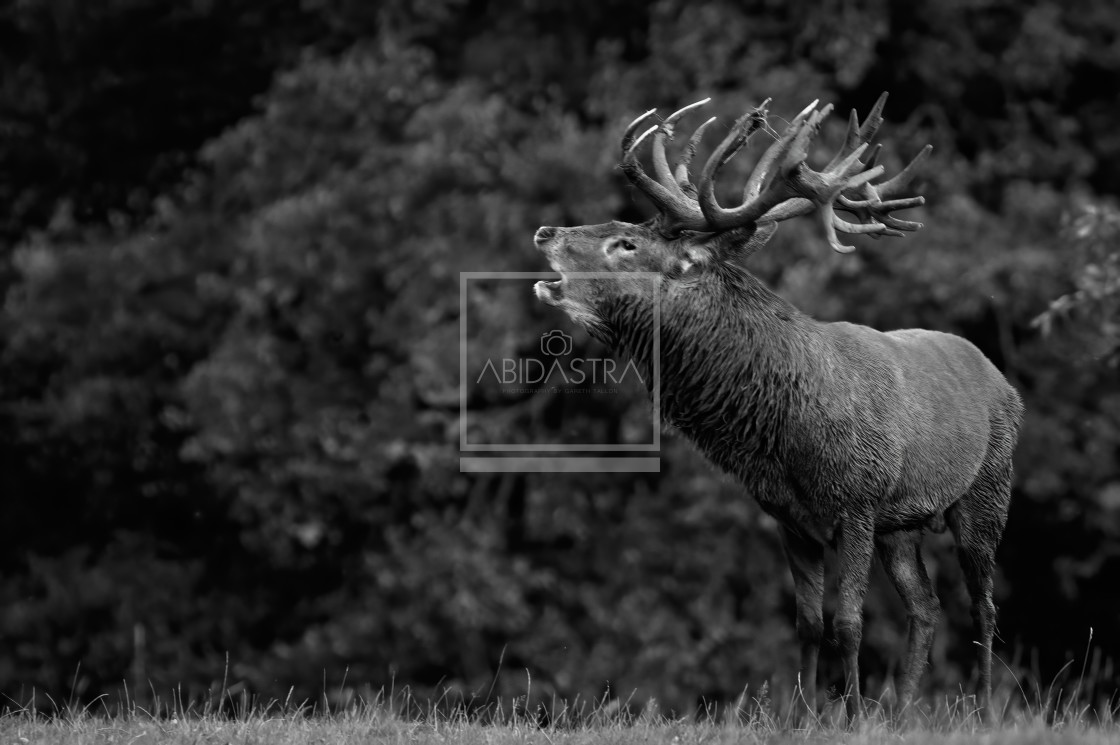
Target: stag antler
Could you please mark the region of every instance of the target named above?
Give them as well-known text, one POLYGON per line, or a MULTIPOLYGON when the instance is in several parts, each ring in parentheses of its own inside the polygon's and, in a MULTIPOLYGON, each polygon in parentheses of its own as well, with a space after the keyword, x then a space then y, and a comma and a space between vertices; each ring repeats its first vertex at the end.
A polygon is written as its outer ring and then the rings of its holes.
POLYGON ((714 121, 715 116, 701 124, 691 137, 675 169, 669 167, 665 143, 673 137, 675 124, 684 114, 709 102, 708 98, 685 107, 637 135, 638 128, 657 111, 653 108, 633 121, 622 136, 622 169, 631 182, 652 200, 661 214, 663 231, 674 233, 683 230, 718 232, 754 225, 759 227, 819 210, 830 245, 840 253, 855 250, 839 242, 836 232, 897 236, 920 228, 922 224, 894 218, 890 212, 924 204, 923 196, 893 199, 912 177, 918 164, 927 157, 932 147, 927 145, 896 177, 879 184, 872 183, 885 169, 875 163, 881 146, 877 146, 862 160, 883 119, 881 114, 887 95, 883 93, 862 125, 853 110, 844 146, 821 172, 806 166, 809 146, 832 109, 830 104, 817 111, 815 100, 792 120, 782 135, 764 152, 747 180, 741 205, 724 209, 715 197, 715 181, 720 169, 767 123, 767 101, 738 119, 703 167, 698 187, 689 179, 689 166, 706 127, 714 121), (655 178, 644 172, 637 158, 638 146, 652 133, 652 156, 655 178), (854 214, 860 222, 854 224, 835 215, 836 207, 854 214))
MULTIPOLYGON (((892 216, 890 211, 905 209, 924 204, 924 197, 914 197, 884 200, 884 197, 896 196, 914 176, 918 167, 930 154, 932 146, 927 144, 902 171, 886 182, 875 184, 869 182, 840 194, 836 201, 837 207, 855 215, 863 225, 883 224, 886 229, 873 231, 871 236, 887 235, 901 237, 904 231, 912 232, 922 227, 922 223, 898 219, 892 216)), ((856 111, 851 110, 845 142, 837 158, 863 144, 868 144, 874 137, 883 120, 881 113, 888 97, 888 92, 883 92, 861 126, 856 111)), ((877 144, 867 159, 866 168, 874 166, 882 146, 877 144)), ((859 228, 849 223, 845 223, 849 226, 859 228)))

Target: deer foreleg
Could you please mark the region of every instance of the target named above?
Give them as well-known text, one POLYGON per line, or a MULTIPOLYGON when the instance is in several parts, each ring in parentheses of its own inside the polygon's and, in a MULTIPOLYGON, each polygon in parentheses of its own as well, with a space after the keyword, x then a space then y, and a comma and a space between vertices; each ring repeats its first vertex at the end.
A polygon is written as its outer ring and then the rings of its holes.
POLYGON ((845 520, 841 525, 838 536, 837 549, 839 564, 839 601, 834 627, 844 669, 848 717, 851 722, 863 714, 863 704, 860 692, 858 656, 862 635, 862 608, 869 581, 869 573, 874 547, 874 536, 871 519, 861 520, 857 518, 845 520))
POLYGON ((793 578, 796 603, 796 630, 800 645, 800 660, 799 681, 801 697, 810 714, 816 715, 816 682, 819 651, 824 629, 823 614, 824 579, 824 547, 819 542, 783 527, 782 532, 783 543, 793 578))

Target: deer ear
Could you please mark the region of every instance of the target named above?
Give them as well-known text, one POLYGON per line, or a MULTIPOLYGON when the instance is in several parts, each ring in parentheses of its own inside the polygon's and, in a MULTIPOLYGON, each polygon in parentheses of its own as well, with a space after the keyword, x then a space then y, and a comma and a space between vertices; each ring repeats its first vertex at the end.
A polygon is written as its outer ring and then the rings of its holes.
POLYGON ((674 274, 678 277, 682 277, 699 270, 716 260, 717 256, 707 242, 702 244, 690 243, 685 245, 674 260, 674 274))
POLYGON ((721 258, 735 260, 745 259, 764 246, 774 234, 777 228, 778 222, 769 222, 759 225, 739 228, 717 234, 705 244, 708 249, 721 258))

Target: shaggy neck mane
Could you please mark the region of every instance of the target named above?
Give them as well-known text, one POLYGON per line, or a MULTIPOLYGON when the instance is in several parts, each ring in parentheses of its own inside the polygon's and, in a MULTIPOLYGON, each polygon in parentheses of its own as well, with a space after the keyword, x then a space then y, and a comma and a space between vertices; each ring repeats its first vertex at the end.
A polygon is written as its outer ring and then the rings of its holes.
MULTIPOLYGON (((661 293, 660 338, 661 419, 685 433, 713 460, 729 472, 739 472, 751 460, 768 457, 781 442, 790 416, 800 412, 815 391, 810 390, 815 323, 739 267, 721 264, 702 274, 694 283, 677 285, 661 293)), ((620 352, 635 359, 648 385, 652 388, 653 314, 649 302, 630 301, 617 304, 604 317, 609 342, 620 352)))

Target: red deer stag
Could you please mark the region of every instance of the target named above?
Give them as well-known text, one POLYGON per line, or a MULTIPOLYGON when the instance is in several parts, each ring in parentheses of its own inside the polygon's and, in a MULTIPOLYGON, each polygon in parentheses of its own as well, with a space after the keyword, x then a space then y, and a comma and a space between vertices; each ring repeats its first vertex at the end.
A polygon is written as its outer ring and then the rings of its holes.
POLYGON ((655 110, 641 115, 623 134, 621 168, 630 181, 653 201, 660 213, 649 222, 539 228, 534 240, 561 280, 536 283, 535 294, 648 371, 652 368, 653 294, 631 272, 659 274, 661 414, 665 421, 687 435, 710 460, 740 481, 780 525, 795 588, 802 691, 807 705, 815 710, 818 653, 823 631, 824 545, 834 546, 839 561, 839 600, 834 627, 844 669, 849 715, 862 711, 857 661, 862 632, 862 609, 873 553, 877 552, 909 615, 908 647, 900 675, 897 698, 903 706, 914 697, 927 661, 940 608, 919 551, 924 528, 947 523, 955 537, 979 638, 979 699, 984 707, 990 703, 994 555, 1005 524, 1010 498, 1013 453, 1024 410, 1019 395, 978 348, 959 336, 917 328, 884 332, 846 322, 822 323, 804 315, 739 265, 766 243, 782 220, 819 211, 830 246, 846 253, 835 231, 896 236, 922 227, 890 213, 922 204, 923 198, 898 196, 930 146, 893 179, 877 182, 883 172, 869 143, 882 121, 883 95, 862 125, 853 110, 844 146, 822 171, 806 165, 809 146, 832 107, 807 106, 763 154, 746 182, 740 205, 721 207, 714 187, 720 168, 766 124, 766 103, 739 119, 706 163, 695 186, 688 169, 709 119, 694 132, 675 170, 670 168, 665 148, 680 117, 708 99, 684 108, 635 136, 655 110), (651 134, 654 177, 639 165, 637 148, 651 134), (581 272, 613 273, 590 278, 571 275, 581 272), (852 214, 858 223, 838 217, 836 209, 852 214))

